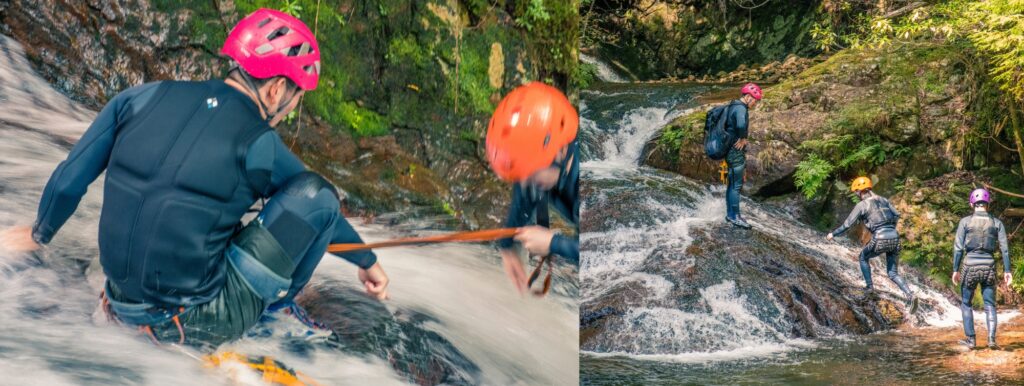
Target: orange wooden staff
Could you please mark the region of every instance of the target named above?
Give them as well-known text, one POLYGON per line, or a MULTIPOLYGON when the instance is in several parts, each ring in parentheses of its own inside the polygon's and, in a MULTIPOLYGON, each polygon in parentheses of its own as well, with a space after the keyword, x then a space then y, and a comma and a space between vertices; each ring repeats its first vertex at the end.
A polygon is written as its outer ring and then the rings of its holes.
POLYGON ((420 237, 404 238, 374 243, 360 244, 356 243, 350 244, 329 244, 327 251, 334 253, 340 253, 356 251, 389 247, 426 244, 430 244, 450 242, 477 242, 492 241, 515 236, 519 228, 503 228, 497 229, 451 233, 443 235, 420 237))

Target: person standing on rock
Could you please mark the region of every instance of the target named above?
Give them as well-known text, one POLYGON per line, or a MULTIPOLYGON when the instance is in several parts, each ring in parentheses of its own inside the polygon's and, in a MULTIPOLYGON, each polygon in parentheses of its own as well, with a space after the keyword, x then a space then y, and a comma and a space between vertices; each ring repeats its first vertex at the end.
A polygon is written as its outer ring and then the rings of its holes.
POLYGON ((975 213, 962 219, 959 223, 954 241, 953 270, 952 281, 961 286, 963 325, 966 338, 958 343, 974 348, 976 344, 972 304, 976 288, 980 285, 983 299, 988 331, 988 347, 997 348, 996 340, 997 322, 995 299, 996 275, 994 254, 998 243, 1003 263, 1003 281, 1008 287, 1012 282, 1012 275, 1010 271, 1010 258, 1006 231, 1003 223, 988 212, 991 195, 986 189, 976 189, 971 193, 969 201, 975 213))
POLYGON ((745 175, 746 150, 748 143, 749 109, 753 108, 762 98, 762 89, 754 83, 748 83, 741 88, 741 98, 733 101, 729 104, 726 111, 727 115, 724 122, 726 131, 735 139, 735 143, 727 154, 725 159, 728 169, 726 197, 727 216, 726 221, 741 229, 750 229, 751 225, 745 221, 740 212, 740 195, 745 175))
MULTIPOLYGON (((314 35, 302 21, 281 12, 261 8, 240 21, 229 34, 220 52, 234 60, 228 79, 199 82, 160 81, 137 86, 119 93, 104 108, 51 177, 44 190, 34 226, 10 228, 0 239, 0 244, 10 250, 32 251, 49 242, 74 212, 90 183, 105 171, 104 198, 99 225, 100 262, 107 279, 102 298, 108 317, 141 330, 156 342, 174 342, 207 348, 239 338, 263 316, 290 315, 305 325, 301 335, 330 335, 324 326, 312 321, 292 299, 307 284, 330 243, 362 243, 360 237, 341 215, 338 192, 326 179, 311 171, 285 146, 273 127, 295 109, 304 93, 316 88, 320 71, 320 52, 314 35), (258 216, 243 227, 240 220, 253 204, 262 199, 268 200, 258 216)), ((386 299, 388 278, 372 252, 362 252, 342 256, 359 267, 358 276, 371 296, 386 299)))
POLYGON ((515 237, 501 240, 500 245, 505 271, 519 293, 525 293, 529 283, 520 257, 513 248, 517 241, 532 255, 545 257, 557 255, 579 264, 579 240, 549 230, 549 205, 554 207, 565 219, 575 225, 579 222, 579 162, 576 139, 579 123, 578 114, 564 94, 554 87, 538 82, 533 82, 512 90, 498 105, 489 124, 486 140, 486 155, 493 171, 503 180, 512 184, 512 200, 504 226, 521 229, 515 237))
POLYGON ((904 292, 910 312, 915 312, 917 305, 917 300, 898 271, 899 256, 901 248, 900 239, 896 226, 900 215, 892 206, 889 200, 876 194, 872 190, 872 181, 867 177, 857 177, 852 183, 850 188, 861 200, 854 208, 843 224, 830 233, 825 237, 831 241, 836 236, 841 235, 858 222, 862 222, 872 235, 871 239, 861 252, 859 258, 860 268, 865 281, 865 293, 871 295, 873 288, 869 260, 881 254, 886 254, 886 269, 889 278, 904 292))

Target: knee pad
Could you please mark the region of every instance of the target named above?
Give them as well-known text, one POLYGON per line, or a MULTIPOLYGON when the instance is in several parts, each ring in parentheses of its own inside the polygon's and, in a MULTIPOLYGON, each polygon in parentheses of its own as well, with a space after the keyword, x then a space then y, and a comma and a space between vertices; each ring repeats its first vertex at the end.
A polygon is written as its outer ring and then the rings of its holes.
POLYGON ((314 198, 322 190, 328 190, 334 197, 335 201, 340 200, 340 195, 334 186, 323 177, 311 171, 305 171, 293 177, 287 181, 283 190, 284 194, 291 196, 310 198, 314 198))

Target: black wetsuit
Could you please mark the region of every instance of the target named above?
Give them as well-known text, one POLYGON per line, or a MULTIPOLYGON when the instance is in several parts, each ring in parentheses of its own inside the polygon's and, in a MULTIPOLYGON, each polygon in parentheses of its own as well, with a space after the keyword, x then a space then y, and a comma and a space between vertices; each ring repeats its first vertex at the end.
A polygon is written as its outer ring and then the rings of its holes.
MULTIPOLYGON (((746 149, 737 149, 731 146, 726 158, 728 169, 726 198, 727 218, 734 220, 741 217, 740 208, 740 199, 741 191, 744 181, 746 154, 746 149)), ((725 124, 726 130, 737 140, 742 140, 748 138, 748 108, 741 100, 735 100, 729 103, 725 124)))
MULTIPOLYGON (((548 203, 552 206, 567 220, 573 224, 579 224, 579 189, 578 185, 579 171, 579 160, 576 142, 570 145, 567 160, 560 168, 560 177, 555 187, 547 192, 531 187, 523 188, 520 183, 514 185, 511 204, 505 224, 506 227, 520 227, 535 223, 542 226, 549 226, 548 215, 548 203)), ((561 256, 577 265, 579 260, 579 243, 578 238, 557 234, 552 239, 550 248, 551 254, 561 256)), ((500 248, 505 249, 512 249, 515 240, 508 238, 500 241, 500 248)))
POLYGON ((961 272, 961 306, 965 335, 973 339, 975 336, 972 303, 976 287, 981 286, 985 312, 990 341, 994 342, 997 325, 995 298, 996 279, 994 254, 998 245, 1002 256, 1004 273, 1010 273, 1010 259, 1006 231, 1002 222, 985 211, 979 210, 972 215, 964 218, 959 222, 954 243, 954 270, 961 272))
POLYGON ((889 278, 911 299, 912 294, 903 278, 898 274, 898 264, 901 247, 896 225, 900 215, 886 198, 870 193, 869 196, 856 205, 844 223, 832 232, 833 236, 838 236, 844 233, 858 221, 862 221, 872 235, 871 241, 862 249, 860 256, 860 266, 867 288, 872 288, 872 282, 869 261, 872 258, 884 253, 886 257, 886 269, 889 278))
MULTIPOLYGON (((89 185, 105 170, 104 199, 99 227, 100 261, 108 280, 107 294, 118 307, 118 317, 129 324, 149 324, 161 338, 169 328, 167 318, 179 315, 190 343, 216 344, 240 336, 271 303, 288 302, 308 281, 329 243, 358 243, 362 240, 340 214, 336 190, 321 177, 309 172, 264 119, 252 99, 218 79, 205 82, 157 82, 134 87, 117 95, 106 106, 50 178, 43 193, 33 233, 33 239, 45 245, 73 213, 89 185), (261 198, 270 199, 259 219, 243 230, 239 219, 261 198)), ((342 255, 363 269, 374 265, 377 257, 369 251, 342 255)))

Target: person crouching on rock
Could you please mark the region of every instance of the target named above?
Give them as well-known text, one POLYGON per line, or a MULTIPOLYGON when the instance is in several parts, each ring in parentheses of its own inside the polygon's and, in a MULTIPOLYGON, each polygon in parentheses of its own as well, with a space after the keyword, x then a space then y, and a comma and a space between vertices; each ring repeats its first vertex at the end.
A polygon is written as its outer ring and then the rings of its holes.
POLYGON ((952 281, 961 286, 963 325, 966 338, 958 342, 972 348, 976 346, 972 304, 976 287, 980 285, 983 299, 988 331, 988 347, 997 349, 996 340, 997 320, 995 298, 996 275, 994 254, 998 241, 1003 263, 1003 281, 1008 287, 1012 281, 1007 235, 1003 223, 988 212, 991 195, 986 189, 976 189, 971 193, 969 201, 975 213, 962 219, 959 223, 954 241, 954 248, 952 281))
POLYGON ((889 200, 872 192, 872 181, 866 177, 858 177, 851 183, 851 189, 861 200, 854 208, 843 224, 830 233, 825 237, 831 241, 836 236, 841 235, 858 222, 863 222, 872 235, 871 239, 861 252, 859 258, 860 268, 865 281, 865 293, 870 295, 872 290, 872 281, 869 260, 883 253, 886 255, 886 269, 889 277, 905 294, 910 312, 915 312, 918 302, 904 280, 898 273, 899 256, 901 248, 900 237, 896 229, 897 222, 900 215, 892 206, 889 200))
MULTIPOLYGON (((100 262, 107 279, 102 301, 109 317, 145 332, 151 339, 209 348, 239 338, 265 315, 292 315, 314 334, 331 334, 312 320, 291 300, 307 283, 330 243, 362 243, 359 236, 340 214, 338 192, 326 179, 312 172, 285 146, 273 127, 295 109, 304 93, 317 88, 321 55, 314 35, 301 20, 274 10, 260 9, 241 20, 230 32, 221 51, 235 64, 227 79, 198 82, 163 81, 136 86, 117 95, 104 108, 51 177, 44 190, 34 226, 10 229, 2 240, 8 249, 33 250, 49 242, 77 207, 89 184, 106 170, 103 205, 99 223, 100 262), (260 198, 268 201, 255 220, 243 227, 240 219, 260 198)), ((373 297, 386 299, 388 278, 372 252, 343 255, 359 268, 358 276, 373 297)))
POLYGON ((576 139, 579 123, 578 114, 564 94, 554 87, 538 82, 532 82, 512 90, 498 105, 489 124, 486 140, 486 155, 492 169, 502 180, 512 184, 512 198, 505 226, 521 229, 515 237, 501 240, 500 245, 504 268, 516 289, 523 294, 528 288, 528 280, 519 256, 513 248, 515 242, 519 242, 534 256, 558 255, 578 264, 579 256, 578 240, 554 232, 550 229, 548 207, 553 206, 569 223, 578 224, 579 218, 578 186, 579 164, 576 139))

